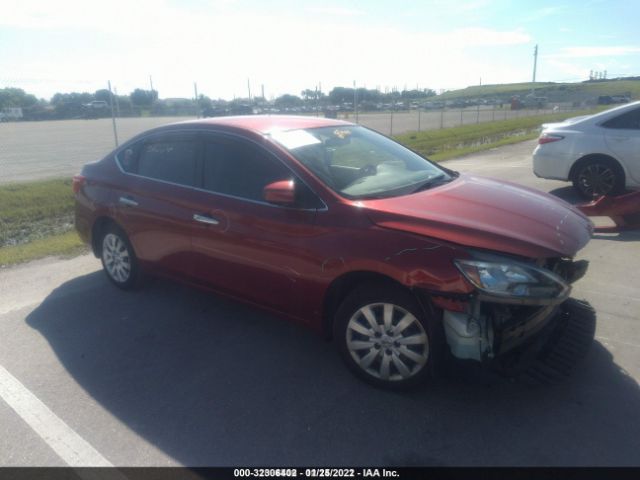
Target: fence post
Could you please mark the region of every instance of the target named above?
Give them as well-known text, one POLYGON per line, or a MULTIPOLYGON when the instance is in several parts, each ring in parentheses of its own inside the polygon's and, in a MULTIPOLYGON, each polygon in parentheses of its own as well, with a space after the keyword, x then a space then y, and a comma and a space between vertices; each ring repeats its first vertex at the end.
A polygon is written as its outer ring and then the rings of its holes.
POLYGON ((460 125, 463 125, 463 110, 461 107, 460 114, 460 125))
POLYGON ((108 82, 108 88, 110 95, 110 106, 112 118, 112 122, 116 149, 119 145, 117 131, 115 117, 114 109, 113 96, 113 92, 112 94, 110 79, 108 82))

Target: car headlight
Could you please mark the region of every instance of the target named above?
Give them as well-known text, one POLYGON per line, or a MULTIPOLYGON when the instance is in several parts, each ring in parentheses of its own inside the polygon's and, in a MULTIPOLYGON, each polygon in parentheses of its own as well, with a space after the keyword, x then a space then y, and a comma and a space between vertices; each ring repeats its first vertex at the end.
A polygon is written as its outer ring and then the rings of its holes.
POLYGON ((532 299, 537 299, 541 300, 552 299, 563 296, 568 292, 569 287, 560 277, 549 271, 533 266, 517 263, 507 263, 471 260, 455 260, 454 262, 457 267, 468 280, 480 290, 491 295, 511 298, 532 299))

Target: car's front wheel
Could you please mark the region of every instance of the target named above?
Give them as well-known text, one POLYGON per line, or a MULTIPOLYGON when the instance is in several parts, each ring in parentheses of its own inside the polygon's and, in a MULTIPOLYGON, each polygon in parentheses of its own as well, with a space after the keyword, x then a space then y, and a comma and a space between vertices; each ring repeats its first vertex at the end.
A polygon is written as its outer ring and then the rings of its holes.
POLYGON ((591 199, 605 195, 616 195, 622 193, 624 189, 624 173, 620 167, 614 161, 604 158, 594 158, 583 161, 576 166, 572 178, 573 186, 583 197, 591 199))
POLYGON ((120 288, 125 289, 131 289, 137 284, 138 276, 138 268, 137 259, 130 243, 125 233, 119 228, 115 226, 111 226, 104 232, 101 242, 101 259, 104 270, 110 281, 120 288))
POLYGON ((347 297, 338 310, 334 327, 334 338, 341 354, 348 367, 359 377, 374 385, 389 388, 403 388, 416 385, 424 380, 429 374, 429 365, 432 354, 430 328, 421 307, 413 296, 399 288, 376 285, 365 285, 355 290, 347 297))

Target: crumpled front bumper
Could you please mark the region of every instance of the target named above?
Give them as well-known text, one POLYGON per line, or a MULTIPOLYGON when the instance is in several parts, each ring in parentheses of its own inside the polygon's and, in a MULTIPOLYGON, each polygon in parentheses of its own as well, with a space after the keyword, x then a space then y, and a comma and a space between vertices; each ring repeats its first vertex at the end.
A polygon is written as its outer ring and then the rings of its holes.
MULTIPOLYGON (((443 325, 447 342, 452 353, 457 358, 486 362, 536 341, 536 337, 548 327, 553 328, 553 324, 558 318, 561 307, 568 299, 571 291, 570 287, 563 291, 561 295, 551 299, 541 299, 534 301, 528 299, 492 296, 485 293, 478 293, 467 300, 463 311, 443 309, 443 325)), ((573 283, 584 275, 589 265, 585 260, 576 262, 567 260, 557 262, 554 266, 555 271, 564 278, 567 284, 573 283)))

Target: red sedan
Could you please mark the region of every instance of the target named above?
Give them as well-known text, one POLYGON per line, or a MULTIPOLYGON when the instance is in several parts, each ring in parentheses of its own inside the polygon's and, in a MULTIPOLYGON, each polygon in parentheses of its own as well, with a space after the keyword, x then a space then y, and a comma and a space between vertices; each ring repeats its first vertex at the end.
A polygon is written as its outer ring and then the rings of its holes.
POLYGON ((309 326, 334 339, 347 365, 360 377, 382 387, 403 387, 423 381, 433 370, 439 356, 448 351, 456 357, 490 363, 528 348, 551 332, 560 306, 569 296, 571 283, 584 274, 587 265, 571 260, 590 238, 593 224, 572 206, 544 193, 505 182, 460 174, 435 164, 381 134, 351 123, 314 117, 248 116, 191 121, 164 126, 137 136, 101 160, 87 165, 74 179, 77 230, 103 264, 108 279, 119 288, 134 288, 143 272, 163 275, 260 306, 309 326))

